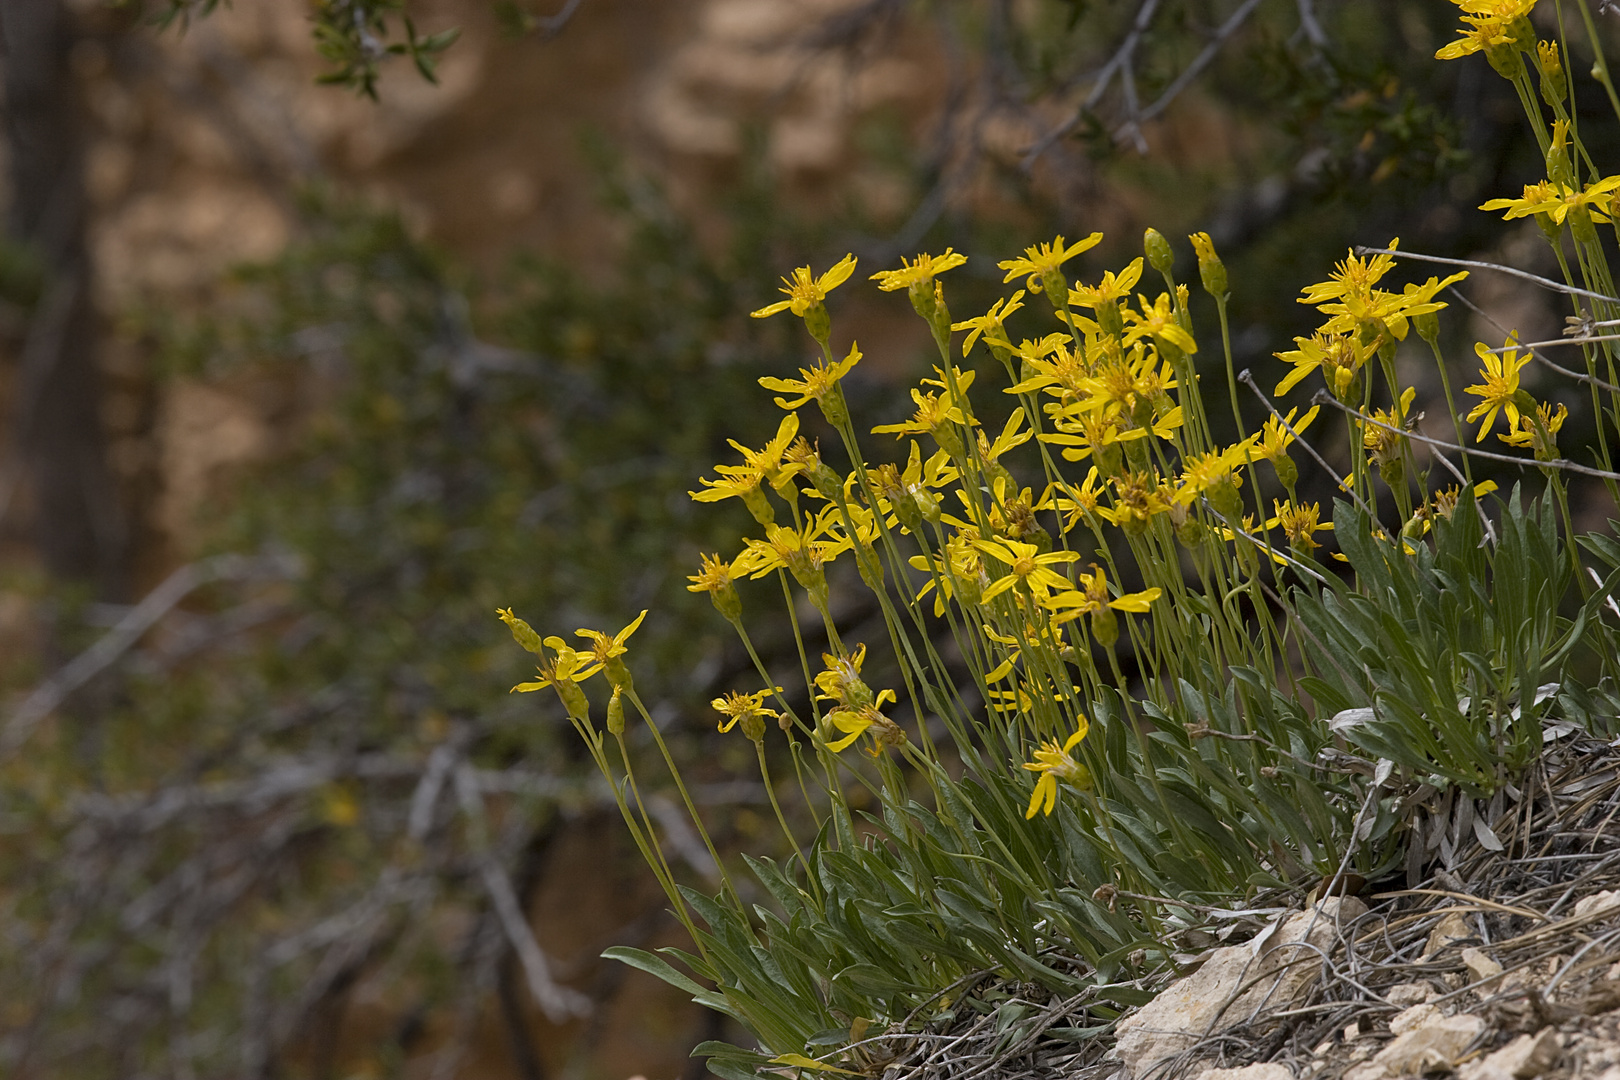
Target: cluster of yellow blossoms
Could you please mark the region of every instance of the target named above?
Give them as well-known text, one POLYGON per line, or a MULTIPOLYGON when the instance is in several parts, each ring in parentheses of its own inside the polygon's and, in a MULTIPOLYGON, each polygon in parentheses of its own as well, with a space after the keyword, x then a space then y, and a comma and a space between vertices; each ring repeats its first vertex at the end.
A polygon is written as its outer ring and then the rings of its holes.
MULTIPOLYGON (((759 309, 756 318, 788 311, 801 317, 822 355, 796 378, 761 378, 787 414, 773 439, 758 450, 733 442, 742 463, 720 465, 691 497, 703 502, 738 498, 764 531, 731 559, 708 554, 689 588, 709 594, 720 612, 742 630, 737 580, 779 574, 796 582, 822 617, 830 645, 812 702, 830 705, 807 729, 820 747, 835 754, 868 735, 873 754, 911 745, 904 731, 883 709, 899 702, 893 691, 872 692, 859 677, 866 646, 845 647, 831 618, 825 566, 849 552, 872 589, 894 588, 917 609, 932 592, 932 613, 967 629, 979 680, 993 709, 1023 718, 1037 748, 1024 767, 1039 774, 1028 812, 1053 811, 1059 781, 1084 790, 1091 774, 1070 754, 1090 729, 1076 686, 1094 666, 1094 647, 1110 658, 1121 637, 1120 615, 1147 615, 1181 576, 1176 543, 1197 553, 1232 541, 1269 549, 1264 533, 1277 528, 1298 556, 1314 552, 1321 510, 1292 501, 1297 471, 1287 451, 1319 411, 1274 417, 1257 433, 1226 446, 1213 446, 1191 368, 1196 352, 1186 289, 1169 280, 1169 244, 1150 230, 1147 256, 1168 286, 1153 299, 1139 292, 1147 261, 1141 258, 1090 285, 1068 281, 1062 265, 1100 242, 1102 234, 1034 246, 1000 267, 1023 287, 976 318, 952 321, 939 277, 967 260, 956 252, 921 256, 873 276, 883 290, 903 290, 932 330, 944 361, 910 393, 915 407, 909 419, 871 429, 910 441, 905 462, 871 466, 861 459, 840 383, 863 355, 853 344, 840 361, 831 350, 826 295, 854 274, 853 255, 819 276, 805 266, 783 281, 787 299, 759 309), (969 396, 980 372, 950 363, 956 333, 965 359, 980 345, 1006 369, 1017 405, 995 436, 984 428, 969 396), (1288 494, 1257 533, 1239 492, 1259 462, 1267 462, 1288 494), (853 472, 835 472, 801 431, 800 409, 812 402, 851 452, 853 472), (1058 328, 1037 338, 1012 338, 1006 325, 1031 296, 1045 296, 1058 328), (1122 591, 1105 530, 1112 528, 1134 552, 1144 587, 1122 591), (1041 489, 1022 485, 1003 460, 1033 443, 1046 479, 1041 489), (888 584, 880 552, 895 554, 901 536, 921 550, 901 557, 920 579, 888 584), (1084 463, 1088 472, 1077 484, 1063 478, 1056 460, 1084 463), (1083 555, 1076 542, 1082 534, 1108 567, 1083 555)), ((1327 286, 1346 327, 1372 317, 1403 337, 1408 318, 1440 307, 1427 292, 1387 295, 1327 286)), ((726 728, 741 723, 751 739, 764 732, 763 692, 716 700, 726 728)), ((1205 287, 1225 301, 1225 270, 1206 235, 1192 237, 1205 287)), ((770 710, 787 730, 794 720, 770 710)), ((1328 333, 1354 336, 1336 323, 1328 333)))

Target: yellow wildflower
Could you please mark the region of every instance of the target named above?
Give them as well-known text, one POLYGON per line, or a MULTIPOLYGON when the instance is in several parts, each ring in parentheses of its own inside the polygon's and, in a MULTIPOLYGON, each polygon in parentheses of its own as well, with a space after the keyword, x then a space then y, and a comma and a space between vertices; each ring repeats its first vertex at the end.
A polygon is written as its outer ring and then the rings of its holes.
POLYGON ((872 275, 870 279, 879 281, 879 288, 884 291, 894 291, 928 283, 941 274, 967 262, 966 255, 956 254, 948 247, 943 254, 938 256, 919 254, 914 262, 902 258, 902 268, 895 270, 884 270, 872 275))
POLYGON ((1401 455, 1406 443, 1401 431, 1408 428, 1409 411, 1416 394, 1416 388, 1409 388, 1402 393, 1395 409, 1375 409, 1371 415, 1372 423, 1362 423, 1362 445, 1387 482, 1393 485, 1399 482, 1401 455))
POLYGON ((945 602, 957 594, 961 595, 964 606, 972 607, 978 604, 989 582, 980 557, 968 535, 958 532, 947 538, 944 555, 931 557, 920 555, 909 558, 910 565, 919 570, 932 571, 936 576, 923 584, 917 593, 919 599, 934 588, 936 579, 940 585, 940 592, 935 596, 934 615, 941 618, 945 612, 945 602))
POLYGON ((1150 336, 1163 350, 1167 344, 1189 355, 1197 352, 1196 340, 1179 324, 1169 293, 1161 293, 1157 300, 1151 303, 1143 296, 1138 296, 1141 308, 1140 313, 1129 308, 1123 312, 1124 321, 1130 326, 1123 337, 1128 344, 1150 336))
POLYGON ((1466 417, 1468 422, 1484 418, 1475 442, 1482 441, 1492 425, 1499 411, 1504 411, 1508 419, 1510 431, 1519 425, 1521 402, 1519 386, 1519 372, 1529 360, 1529 354, 1519 355, 1517 335, 1510 335, 1505 344, 1515 347, 1504 353, 1494 353, 1482 342, 1476 343, 1476 353, 1484 364, 1483 383, 1465 388, 1464 392, 1483 398, 1466 417))
POLYGON ((1068 304, 1095 309, 1109 303, 1114 303, 1128 296, 1141 278, 1144 262, 1139 256, 1117 275, 1112 271, 1105 272, 1101 282, 1095 287, 1079 285, 1069 289, 1068 304))
POLYGON ((1620 174, 1594 182, 1581 189, 1544 180, 1534 185, 1525 185, 1521 199, 1497 198, 1480 205, 1482 210, 1506 210, 1504 220, 1544 214, 1556 225, 1563 225, 1571 212, 1584 208, 1598 224, 1609 220, 1616 189, 1620 189, 1620 174))
POLYGON ((1213 451, 1184 460, 1181 480, 1173 499, 1182 506, 1188 506, 1201 496, 1225 485, 1235 488, 1241 485, 1241 477, 1236 473, 1249 459, 1249 453, 1259 436, 1250 437, 1223 450, 1213 451))
POLYGON ((1009 298, 998 299, 984 316, 955 323, 951 327, 953 332, 970 331, 963 344, 962 355, 966 357, 982 333, 986 344, 994 352, 1001 350, 1011 353, 1012 347, 1007 337, 1004 325, 1005 319, 1023 307, 1021 302, 1025 294, 1024 290, 1019 290, 1009 298))
POLYGON ((854 270, 858 260, 852 254, 848 254, 821 277, 813 277, 809 265, 795 269, 791 278, 783 278, 784 286, 779 291, 788 295, 789 299, 768 305, 751 313, 753 318, 763 318, 788 310, 802 318, 812 309, 822 304, 827 294, 847 280, 854 270))
POLYGON ((1513 78, 1512 52, 1515 48, 1528 47, 1535 37, 1526 18, 1537 0, 1459 0, 1458 5, 1463 11, 1461 19, 1466 25, 1459 38, 1436 52, 1435 58, 1449 60, 1484 51, 1493 67, 1506 78, 1513 78))
POLYGON ((1273 393, 1279 396, 1287 393, 1312 371, 1320 369, 1330 390, 1340 401, 1352 397, 1360 370, 1371 356, 1371 349, 1357 341, 1353 333, 1325 333, 1320 331, 1309 338, 1295 337, 1296 350, 1274 353, 1277 358, 1294 365, 1294 369, 1278 383, 1273 393))
POLYGON ((1291 500, 1285 502, 1274 500, 1275 515, 1267 524, 1268 528, 1281 527, 1291 546, 1297 552, 1309 557, 1319 546, 1314 539, 1314 532, 1333 529, 1332 522, 1319 522, 1320 505, 1316 503, 1297 505, 1291 500))
POLYGON ((1534 417, 1521 413, 1516 428, 1511 428, 1508 435, 1498 435, 1499 440, 1515 447, 1532 449, 1537 460, 1551 460, 1559 457, 1555 438, 1568 416, 1568 408, 1560 403, 1554 411, 1549 403, 1538 403, 1534 417))
POLYGON ((1053 625, 1059 625, 1086 616, 1095 616, 1111 609, 1131 613, 1147 613, 1152 603, 1160 598, 1162 590, 1157 587, 1115 597, 1111 595, 1104 569, 1092 563, 1091 572, 1082 572, 1077 575, 1076 587, 1049 597, 1042 605, 1054 612, 1053 625))
POLYGON ((1009 572, 992 583, 982 594, 981 603, 986 603, 1017 585, 1044 597, 1050 589, 1066 589, 1070 587, 1069 579, 1049 568, 1054 565, 1075 561, 1081 556, 1078 552, 1066 550, 1053 551, 1042 554, 1036 544, 1007 539, 988 540, 975 537, 972 542, 976 548, 1005 564, 1009 572))
POLYGON ((1094 516, 1112 524, 1114 519, 1111 511, 1101 505, 1101 496, 1104 490, 1097 467, 1093 465, 1079 488, 1062 480, 1049 486, 1035 507, 1036 511, 1051 509, 1065 515, 1064 532, 1072 531, 1082 520, 1088 521, 1094 516))
POLYGON ((1085 738, 1089 730, 1088 720, 1082 715, 1077 718, 1077 730, 1061 745, 1054 740, 1044 741, 1035 752, 1033 762, 1023 764, 1023 768, 1039 774, 1026 814, 1026 819, 1033 818, 1038 809, 1044 809, 1045 815, 1050 815, 1055 807, 1058 791, 1058 783, 1062 782, 1084 791, 1090 790, 1093 782, 1090 771, 1086 766, 1070 757, 1070 751, 1085 738))
POLYGON ((1153 517, 1170 509, 1170 503, 1157 472, 1147 470, 1128 473, 1114 479, 1115 501, 1113 511, 1115 523, 1129 533, 1138 534, 1145 531, 1153 517))
POLYGON ((628 687, 630 683, 629 673, 620 657, 627 653, 626 641, 644 621, 648 612, 645 608, 632 622, 616 634, 610 636, 604 632, 583 628, 575 631, 576 636, 586 638, 590 643, 590 657, 604 668, 609 680, 616 687, 628 687))
POLYGON ((710 706, 723 715, 717 726, 718 732, 725 733, 741 722, 744 735, 752 741, 758 742, 763 738, 766 718, 781 721, 781 714, 763 704, 766 698, 773 693, 782 693, 782 687, 752 693, 730 692, 725 696, 713 699, 710 706))
POLYGON ((847 418, 839 383, 863 356, 853 342, 845 359, 829 366, 819 358, 813 368, 800 368, 802 379, 796 380, 762 376, 758 381, 762 387, 784 394, 799 395, 793 400, 778 396, 774 400, 779 407, 790 411, 795 410, 812 400, 816 401, 829 421, 837 425, 839 416, 847 418))
POLYGON ((1296 440, 1296 435, 1307 429, 1320 412, 1320 406, 1314 406, 1296 423, 1297 407, 1292 409, 1283 417, 1272 416, 1266 420, 1255 447, 1258 456, 1270 462, 1284 486, 1291 489, 1297 480, 1297 470, 1287 452, 1288 447, 1296 440))
POLYGON ((1067 289, 1060 272, 1062 264, 1071 258, 1097 245, 1103 238, 1102 232, 1095 232, 1065 248, 1062 235, 1057 236, 1052 244, 1043 243, 1025 249, 1025 257, 997 263, 999 268, 1007 271, 1002 283, 1008 283, 1022 275, 1027 275, 1026 287, 1031 294, 1041 293, 1049 280, 1053 287, 1050 291, 1055 302, 1061 303, 1067 289))

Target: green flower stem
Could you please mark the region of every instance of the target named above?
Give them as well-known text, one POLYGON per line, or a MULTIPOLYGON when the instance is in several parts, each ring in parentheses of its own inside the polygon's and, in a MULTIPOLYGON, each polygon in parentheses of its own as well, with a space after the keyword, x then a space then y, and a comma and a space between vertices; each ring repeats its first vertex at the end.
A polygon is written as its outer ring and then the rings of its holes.
POLYGON ((747 911, 730 880, 729 875, 695 806, 665 741, 637 693, 630 689, 626 695, 651 732, 686 808, 709 854, 714 860, 721 877, 723 889, 739 912, 747 911))

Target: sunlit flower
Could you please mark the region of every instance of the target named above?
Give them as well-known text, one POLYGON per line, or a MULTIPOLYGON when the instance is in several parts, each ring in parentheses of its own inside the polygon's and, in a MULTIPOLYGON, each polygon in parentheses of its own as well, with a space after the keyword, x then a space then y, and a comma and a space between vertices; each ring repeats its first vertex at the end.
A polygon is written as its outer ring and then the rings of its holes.
MULTIPOLYGON (((1007 271, 1004 284, 1022 275, 1027 275, 1026 287, 1030 293, 1041 293, 1047 279, 1052 278, 1054 286, 1063 280, 1058 275, 1063 262, 1097 245, 1103 238, 1102 232, 1095 232, 1065 248, 1063 236, 1057 236, 1052 244, 1043 243, 1025 249, 1025 257, 997 263, 999 268, 1007 271)), ((1061 303, 1061 293, 1056 298, 1061 303)))
POLYGON ((835 395, 841 400, 838 384, 863 356, 852 341, 850 350, 844 359, 829 367, 824 361, 818 360, 813 368, 800 368, 801 380, 794 380, 768 376, 759 378, 758 382, 762 387, 784 394, 798 395, 794 400, 778 396, 774 400, 779 407, 793 411, 814 399, 826 412, 835 395))
POLYGON ((813 277, 811 268, 807 266, 795 269, 791 278, 782 278, 785 287, 778 290, 788 295, 789 299, 768 305, 751 313, 754 318, 768 317, 784 310, 791 310, 793 314, 802 318, 813 308, 823 303, 827 294, 847 280, 854 271, 858 259, 849 254, 820 277, 813 277))
POLYGON ((1008 573, 995 580, 983 593, 980 603, 986 603, 1017 585, 1040 596, 1044 596, 1050 589, 1069 589, 1070 581, 1050 567, 1074 561, 1081 557, 1077 551, 1057 550, 1042 554, 1035 544, 1008 539, 989 540, 976 538, 972 542, 982 553, 987 554, 1008 566, 1008 573))
POLYGON ((1466 416, 1468 423, 1484 417, 1475 442, 1483 441, 1500 410, 1507 414, 1510 431, 1517 428, 1520 416, 1519 373, 1530 358, 1528 353, 1520 355, 1516 336, 1510 335, 1506 344, 1514 347, 1503 353, 1491 352, 1483 342, 1476 343, 1475 350, 1485 367, 1481 374, 1483 384, 1466 387, 1464 392, 1483 398, 1466 416))
POLYGON ((1112 271, 1105 272, 1101 282, 1095 287, 1080 285, 1071 287, 1067 301, 1072 305, 1095 309, 1109 303, 1115 303, 1122 299, 1127 298, 1140 279, 1143 271, 1144 261, 1140 256, 1117 275, 1112 271))
POLYGON ((1291 546, 1295 551, 1308 556, 1319 546, 1314 539, 1314 532, 1333 529, 1333 522, 1319 522, 1320 505, 1316 503, 1297 505, 1291 500, 1286 502, 1274 500, 1275 517, 1266 523, 1268 528, 1281 527, 1291 546))
POLYGON ((576 635, 590 641, 589 653, 592 660, 605 669, 609 680, 615 687, 628 686, 630 682, 629 673, 620 657, 627 653, 626 641, 639 628, 648 613, 645 608, 633 621, 616 634, 610 636, 604 632, 583 628, 575 631, 576 635))
POLYGON ((1061 745, 1054 740, 1044 741, 1034 755, 1035 761, 1023 764, 1023 768, 1039 774, 1026 814, 1026 819, 1032 819, 1039 809, 1049 816, 1055 808, 1059 781, 1083 791, 1089 791, 1093 783, 1090 771, 1085 765, 1072 759, 1069 752, 1088 735, 1089 727, 1087 719, 1082 715, 1077 717, 1077 730, 1061 745))
POLYGON ((1460 31, 1461 37, 1436 51, 1435 58, 1450 60, 1484 51, 1497 71, 1510 79, 1513 73, 1510 64, 1513 48, 1528 47, 1535 37, 1526 18, 1537 0, 1459 0, 1458 5, 1463 11, 1461 19, 1467 27, 1460 31))
POLYGON ((953 332, 970 331, 963 343, 962 355, 966 357, 979 337, 983 335, 986 345, 994 351, 998 349, 1011 352, 1013 348, 1006 335, 1004 324, 1007 317, 1024 307, 1021 302, 1026 293, 1020 289, 1009 298, 998 299, 984 316, 953 323, 951 327, 953 332))
POLYGON ((783 692, 781 686, 748 694, 734 691, 725 696, 713 699, 710 706, 723 715, 717 726, 718 732, 725 733, 740 723, 745 736, 752 741, 758 742, 763 738, 766 719, 781 721, 781 714, 763 704, 767 697, 783 692))
POLYGON ((879 282, 879 288, 884 291, 895 291, 930 282, 937 276, 966 262, 966 257, 947 248, 943 254, 935 256, 920 253, 913 262, 902 258, 902 269, 880 271, 870 277, 879 282))
POLYGON ((1521 413, 1516 426, 1507 435, 1498 435, 1499 440, 1515 447, 1532 449, 1537 460, 1544 461, 1558 458, 1556 437, 1568 416, 1568 407, 1559 403, 1555 411, 1549 403, 1538 403, 1534 419, 1530 414, 1521 413))
POLYGON ((1579 189, 1547 180, 1524 186, 1522 199, 1497 198, 1480 205, 1482 210, 1506 210, 1504 220, 1544 214, 1555 225, 1563 225, 1571 212, 1585 208, 1595 222, 1604 223, 1609 220, 1616 189, 1620 189, 1620 174, 1599 180, 1579 189))
POLYGON ((1179 324, 1169 293, 1161 293, 1157 300, 1151 303, 1145 297, 1139 296, 1140 311, 1126 309, 1123 313, 1124 322, 1128 325, 1125 335, 1126 343, 1135 342, 1150 337, 1163 349, 1167 343, 1187 355, 1197 352, 1196 340, 1179 324))
POLYGON ((1295 337, 1297 349, 1273 354, 1278 358, 1295 366, 1278 384, 1273 393, 1279 396, 1285 394, 1313 371, 1320 369, 1330 391, 1340 400, 1350 397, 1358 374, 1371 355, 1371 350, 1359 343, 1353 333, 1317 333, 1309 338, 1295 337))

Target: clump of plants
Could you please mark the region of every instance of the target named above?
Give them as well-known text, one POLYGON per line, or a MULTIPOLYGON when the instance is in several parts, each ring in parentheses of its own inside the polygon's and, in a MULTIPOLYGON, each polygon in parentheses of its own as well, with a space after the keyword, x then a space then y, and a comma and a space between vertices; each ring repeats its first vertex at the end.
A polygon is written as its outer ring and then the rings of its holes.
MULTIPOLYGON (((1568 486, 1573 474, 1620 502, 1609 442, 1620 423, 1619 310, 1605 243, 1620 176, 1604 178, 1580 137, 1567 34, 1538 41, 1529 1, 1467 3, 1447 60, 1479 52, 1517 88, 1547 166, 1546 180, 1483 208, 1537 221, 1563 268, 1574 334, 1558 342, 1482 341, 1472 376, 1455 389, 1439 326, 1447 294, 1470 270, 1399 281, 1399 241, 1351 255, 1300 295, 1322 318, 1268 377, 1235 370, 1226 310, 1231 282, 1208 235, 1193 234, 1203 318, 1166 237, 1148 229, 1143 258, 1077 281, 1066 268, 1102 236, 1039 244, 1000 264, 1011 292, 975 318, 951 313, 949 274, 967 260, 949 249, 871 275, 881 291, 904 293, 938 349, 907 421, 867 428, 843 387, 862 350, 834 348, 830 296, 855 276, 853 256, 821 274, 800 267, 758 317, 798 317, 817 351, 797 376, 760 379, 783 414, 776 436, 702 479, 697 501, 741 500, 758 525, 735 552, 705 556, 691 589, 707 594, 754 660, 759 681, 714 701, 720 727, 752 742, 787 858, 743 857, 753 882, 727 877, 714 897, 677 880, 626 727, 644 722, 683 798, 682 772, 634 687, 625 630, 543 637, 509 610, 500 613, 540 666, 520 691, 554 690, 616 796, 626 824, 693 940, 693 951, 613 951, 742 1023, 758 1046, 702 1045, 712 1070, 733 1078, 766 1066, 861 1075, 882 1067, 885 1037, 931 1030, 964 1012, 993 1013, 1011 1041, 1043 1018, 1008 1006, 1010 985, 1082 1002, 1086 1021, 1060 1033, 1074 1042, 1105 1034, 1120 1011, 1151 996, 1143 976, 1173 971, 1185 932, 1270 890, 1304 899, 1398 872, 1421 878, 1426 851, 1406 839, 1432 799, 1490 800, 1537 759, 1553 711, 1599 727, 1612 724, 1620 550, 1609 537, 1578 535, 1568 486), (1524 370, 1556 345, 1582 354, 1560 377, 1589 390, 1595 463, 1571 461, 1558 448, 1569 407, 1531 394, 1524 370), (750 639, 748 609, 779 592, 793 626, 804 693, 785 691, 750 639), (1451 421, 1424 430, 1396 351, 1420 346, 1432 356, 1451 421), (881 634, 854 641, 834 599, 857 579, 881 615, 881 634), (1474 473, 1486 462, 1523 468, 1532 483, 1505 491, 1474 473), (1321 469, 1338 491, 1330 508, 1306 498, 1301 469, 1321 469), (1307 441, 1340 428, 1345 476, 1307 441), (1217 439, 1213 410, 1230 410, 1236 439, 1217 439), (1314 392, 1309 405, 1272 402, 1299 388, 1314 392)), ((1594 71, 1620 116, 1601 50, 1594 71)))

